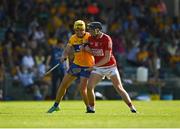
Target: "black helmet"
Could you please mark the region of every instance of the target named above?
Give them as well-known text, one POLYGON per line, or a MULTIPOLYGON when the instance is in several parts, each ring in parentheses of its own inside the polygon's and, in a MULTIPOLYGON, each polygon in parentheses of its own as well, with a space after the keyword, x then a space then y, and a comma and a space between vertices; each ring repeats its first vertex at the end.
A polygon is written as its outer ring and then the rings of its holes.
POLYGON ((99 22, 91 22, 87 24, 87 29, 94 29, 92 30, 99 28, 97 29, 102 30, 102 24, 99 22))

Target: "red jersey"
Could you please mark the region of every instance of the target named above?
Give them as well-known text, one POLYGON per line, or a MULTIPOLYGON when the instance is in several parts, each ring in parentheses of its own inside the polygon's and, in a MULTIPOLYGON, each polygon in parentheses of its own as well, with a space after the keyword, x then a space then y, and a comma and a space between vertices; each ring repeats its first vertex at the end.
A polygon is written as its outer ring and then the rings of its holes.
POLYGON ((115 58, 112 53, 112 39, 108 35, 103 33, 101 36, 101 37, 98 38, 91 36, 88 38, 89 44, 90 42, 89 46, 91 49, 95 59, 95 64, 105 57, 105 51, 109 50, 111 52, 111 56, 109 62, 101 66, 101 67, 108 66, 116 65, 116 61, 115 58))

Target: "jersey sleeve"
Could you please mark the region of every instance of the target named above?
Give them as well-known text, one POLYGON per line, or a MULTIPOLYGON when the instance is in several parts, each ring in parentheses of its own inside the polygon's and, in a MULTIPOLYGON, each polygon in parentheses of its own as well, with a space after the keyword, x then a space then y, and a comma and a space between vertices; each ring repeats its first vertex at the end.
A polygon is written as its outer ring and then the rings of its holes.
POLYGON ((108 35, 104 42, 105 43, 104 48, 104 50, 112 50, 112 40, 108 35))

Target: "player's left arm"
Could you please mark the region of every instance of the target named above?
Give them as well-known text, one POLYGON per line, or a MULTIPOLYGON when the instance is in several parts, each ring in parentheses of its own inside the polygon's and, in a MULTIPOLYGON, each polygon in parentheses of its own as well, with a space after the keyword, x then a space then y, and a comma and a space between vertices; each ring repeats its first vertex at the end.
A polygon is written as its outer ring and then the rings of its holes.
POLYGON ((68 58, 68 57, 71 52, 72 52, 74 40, 73 36, 71 36, 68 43, 65 48, 63 53, 60 59, 62 63, 63 62, 68 58))
POLYGON ((105 53, 104 59, 103 57, 99 62, 94 65, 94 67, 98 67, 103 65, 109 62, 110 60, 111 55, 111 51, 110 50, 106 50, 105 53))

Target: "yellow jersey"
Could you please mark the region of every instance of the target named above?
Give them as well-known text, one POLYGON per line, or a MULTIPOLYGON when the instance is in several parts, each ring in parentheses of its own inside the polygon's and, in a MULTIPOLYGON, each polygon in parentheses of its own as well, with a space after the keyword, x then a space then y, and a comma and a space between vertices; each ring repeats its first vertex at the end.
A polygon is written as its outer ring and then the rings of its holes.
POLYGON ((77 35, 75 34, 71 36, 69 40, 68 45, 73 47, 75 52, 74 55, 74 59, 73 63, 80 66, 87 67, 92 67, 94 64, 94 58, 92 54, 88 52, 84 51, 80 51, 80 47, 83 45, 84 45, 85 42, 89 40, 88 39, 90 35, 87 31, 84 36, 81 38, 77 37, 77 35))

